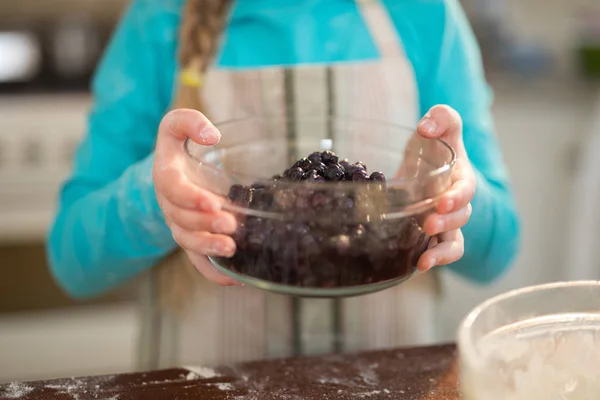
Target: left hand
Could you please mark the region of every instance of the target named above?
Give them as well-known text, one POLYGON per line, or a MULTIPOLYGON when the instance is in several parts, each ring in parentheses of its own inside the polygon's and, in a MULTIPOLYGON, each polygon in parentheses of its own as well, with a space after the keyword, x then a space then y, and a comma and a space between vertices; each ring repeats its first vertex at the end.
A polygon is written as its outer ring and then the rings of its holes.
POLYGON ((435 212, 426 218, 424 225, 425 232, 433 238, 428 250, 419 258, 418 267, 422 272, 435 266, 446 265, 461 259, 464 253, 464 239, 461 229, 469 220, 472 210, 470 203, 474 196, 476 185, 476 178, 464 146, 462 131, 462 120, 457 111, 448 106, 439 105, 430 109, 417 126, 417 133, 426 138, 439 138, 445 141, 455 150, 457 159, 452 176, 452 185, 442 196, 437 204, 435 212))

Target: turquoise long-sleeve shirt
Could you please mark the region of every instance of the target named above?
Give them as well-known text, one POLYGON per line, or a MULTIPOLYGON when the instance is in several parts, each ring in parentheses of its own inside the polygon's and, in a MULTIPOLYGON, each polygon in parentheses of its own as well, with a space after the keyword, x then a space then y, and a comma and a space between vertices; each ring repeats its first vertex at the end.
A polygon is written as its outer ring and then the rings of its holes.
MULTIPOLYGON (((73 172, 61 191, 59 209, 48 240, 49 259, 54 276, 64 289, 74 297, 84 298, 105 292, 152 266, 176 247, 157 202, 152 179, 153 150, 159 123, 171 104, 176 65, 178 29, 183 5, 183 0, 133 0, 123 17, 106 52, 93 81, 94 104, 90 114, 87 134, 76 152, 73 172)), ((392 19, 415 71, 422 115, 435 104, 448 104, 460 113, 464 121, 464 141, 478 180, 471 220, 464 228, 465 256, 448 269, 476 282, 489 282, 506 270, 519 248, 519 223, 508 176, 494 132, 490 108, 492 97, 484 77, 479 51, 463 11, 457 0, 382 0, 392 19)), ((353 0, 238 0, 234 5, 224 44, 217 59, 219 66, 252 67, 263 65, 283 65, 372 59, 380 56, 353 0)))

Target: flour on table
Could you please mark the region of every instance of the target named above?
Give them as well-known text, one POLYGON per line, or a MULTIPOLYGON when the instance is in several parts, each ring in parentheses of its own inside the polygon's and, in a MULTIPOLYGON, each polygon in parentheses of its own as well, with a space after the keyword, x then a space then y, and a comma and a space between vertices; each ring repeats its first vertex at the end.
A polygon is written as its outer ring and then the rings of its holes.
POLYGON ((7 388, 0 394, 6 398, 11 399, 18 399, 28 394, 34 390, 32 387, 14 382, 9 384, 8 388, 7 388))
POLYGON ((223 382, 219 382, 214 384, 217 388, 224 391, 233 390, 234 388, 232 384, 231 383, 223 382))
MULTIPOLYGON (((208 379, 217 377, 221 376, 214 369, 206 367, 193 367, 187 366, 183 368, 197 375, 202 378, 208 379)), ((187 378, 188 380, 197 379, 193 377, 189 378, 190 374, 188 374, 187 378)))

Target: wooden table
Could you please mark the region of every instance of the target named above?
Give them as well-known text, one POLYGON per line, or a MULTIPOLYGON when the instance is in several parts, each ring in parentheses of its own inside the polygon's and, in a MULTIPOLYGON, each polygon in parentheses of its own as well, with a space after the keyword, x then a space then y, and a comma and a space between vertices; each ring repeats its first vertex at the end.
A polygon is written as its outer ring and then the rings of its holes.
POLYGON ((295 358, 255 362, 214 368, 202 367, 190 367, 151 372, 23 383, 0 384, 0 399, 73 400, 99 399, 104 400, 163 399, 174 400, 197 400, 254 399, 259 400, 282 399, 292 400, 329 399, 364 399, 373 400, 384 399, 407 400, 458 400, 456 351, 454 345, 367 352, 358 354, 295 358))

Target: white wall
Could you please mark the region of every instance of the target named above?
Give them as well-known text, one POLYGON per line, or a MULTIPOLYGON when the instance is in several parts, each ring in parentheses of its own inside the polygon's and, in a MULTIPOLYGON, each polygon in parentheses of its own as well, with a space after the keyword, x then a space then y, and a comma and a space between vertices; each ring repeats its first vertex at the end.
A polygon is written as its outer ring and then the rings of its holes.
POLYGON ((572 83, 542 82, 538 84, 519 82, 496 82, 496 102, 494 109, 499 139, 512 177, 515 193, 522 219, 522 251, 508 274, 491 286, 477 287, 447 273, 445 281, 448 297, 444 302, 440 316, 441 325, 440 340, 453 340, 460 320, 480 302, 496 294, 519 287, 565 279, 569 262, 566 258, 566 240, 568 229, 572 178, 574 173, 573 161, 577 159, 577 151, 589 134, 593 115, 600 110, 593 110, 596 99, 600 94, 572 83))

